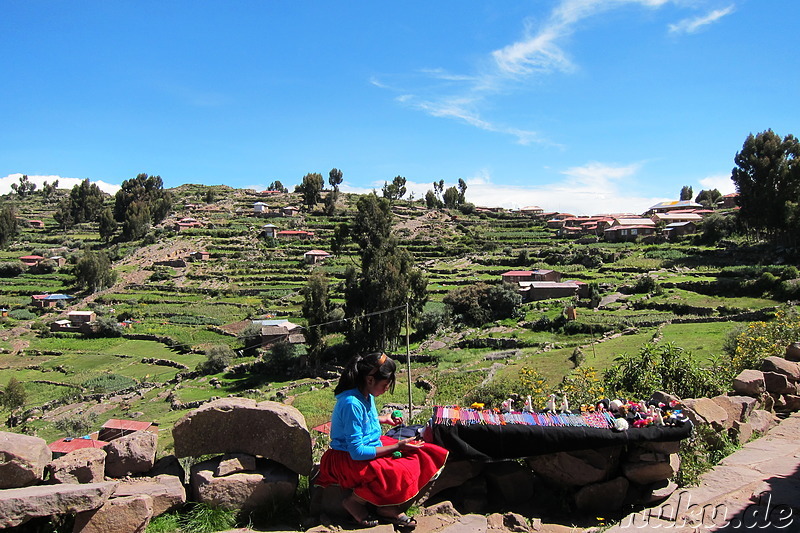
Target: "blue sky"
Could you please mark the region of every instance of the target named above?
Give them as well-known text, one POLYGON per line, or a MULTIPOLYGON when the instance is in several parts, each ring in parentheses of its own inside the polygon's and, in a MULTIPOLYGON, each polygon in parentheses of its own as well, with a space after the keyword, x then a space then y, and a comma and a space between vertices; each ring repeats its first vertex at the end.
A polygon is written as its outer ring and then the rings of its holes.
POLYGON ((5 82, 0 86, 0 193, 22 173, 67 185, 86 178, 113 187, 141 172, 161 175, 167 187, 196 183, 261 189, 276 179, 291 188, 307 173, 342 169, 344 191, 367 192, 401 174, 418 199, 440 178, 449 186, 464 178, 469 202, 515 208, 532 205, 577 214, 640 212, 658 201, 677 198, 682 185, 734 192, 730 176, 734 156, 748 134, 771 129, 781 135, 798 132, 800 3, 795 0, 573 0, 396 2, 160 1, 8 1, 0 2, 0 64, 5 82))

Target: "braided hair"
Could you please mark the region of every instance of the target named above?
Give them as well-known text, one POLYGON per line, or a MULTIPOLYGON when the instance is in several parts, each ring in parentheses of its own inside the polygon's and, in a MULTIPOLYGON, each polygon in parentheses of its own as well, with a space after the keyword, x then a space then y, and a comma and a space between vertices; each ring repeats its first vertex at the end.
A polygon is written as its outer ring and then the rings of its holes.
POLYGON ((396 366, 396 362, 381 352, 373 352, 363 356, 359 355, 354 356, 346 365, 334 390, 334 395, 337 395, 346 390, 357 388, 361 391, 366 383, 366 378, 371 375, 377 380, 390 380, 390 390, 394 392, 396 366))

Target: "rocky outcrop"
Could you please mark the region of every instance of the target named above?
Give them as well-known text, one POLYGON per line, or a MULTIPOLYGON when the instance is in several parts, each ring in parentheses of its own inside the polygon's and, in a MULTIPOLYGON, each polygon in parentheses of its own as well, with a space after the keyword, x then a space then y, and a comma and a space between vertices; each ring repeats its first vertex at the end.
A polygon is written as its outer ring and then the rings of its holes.
POLYGON ((41 481, 46 465, 52 460, 52 453, 43 439, 37 437, 7 432, 0 432, 0 489, 17 488, 29 486, 41 481))
POLYGON ((117 486, 117 482, 102 482, 102 483, 46 485, 40 485, 22 488, 10 489, 0 491, 0 528, 12 527, 23 524, 32 518, 63 514, 72 514, 96 509, 102 506, 109 498, 117 486))
POLYGON ((270 401, 260 402, 243 398, 227 398, 210 402, 189 413, 176 423, 173 429, 176 456, 181 457, 225 453, 243 453, 268 458, 282 464, 298 474, 309 475, 312 464, 310 435, 303 415, 294 407, 270 401))
POLYGON ((220 463, 220 457, 194 465, 191 469, 190 476, 193 500, 213 506, 228 509, 239 509, 252 510, 267 505, 284 504, 292 498, 298 485, 298 475, 277 462, 264 459, 259 460, 254 470, 221 476, 216 476, 220 463))
POLYGON ((93 483, 105 481, 104 475, 106 452, 101 449, 93 448, 83 448, 71 452, 50 462, 46 467, 50 483, 93 483))
POLYGON ((111 532, 144 533, 153 515, 153 502, 151 497, 147 495, 135 495, 113 498, 108 501, 98 509, 77 514, 73 531, 75 533, 107 533, 111 532))
POLYGON ((152 516, 156 517, 166 512, 180 509, 187 500, 185 488, 180 479, 171 475, 159 475, 155 477, 135 478, 127 479, 120 482, 115 492, 115 497, 142 495, 146 495, 152 498, 152 516))
POLYGON ((110 477, 124 477, 129 475, 146 473, 153 468, 155 460, 157 441, 157 435, 149 431, 136 431, 128 435, 115 439, 107 444, 104 448, 107 455, 106 460, 106 474, 110 477))

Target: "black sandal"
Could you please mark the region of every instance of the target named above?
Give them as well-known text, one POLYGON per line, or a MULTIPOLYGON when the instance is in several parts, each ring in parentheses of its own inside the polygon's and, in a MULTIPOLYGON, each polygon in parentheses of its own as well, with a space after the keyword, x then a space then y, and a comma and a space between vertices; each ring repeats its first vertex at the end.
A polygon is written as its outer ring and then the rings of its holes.
POLYGON ((359 528, 370 528, 375 527, 379 525, 379 520, 373 516, 368 514, 365 518, 360 520, 352 519, 352 524, 359 528))
POLYGON ((416 528, 417 524, 416 519, 405 514, 402 514, 397 517, 390 519, 390 522, 397 527, 409 530, 416 528))

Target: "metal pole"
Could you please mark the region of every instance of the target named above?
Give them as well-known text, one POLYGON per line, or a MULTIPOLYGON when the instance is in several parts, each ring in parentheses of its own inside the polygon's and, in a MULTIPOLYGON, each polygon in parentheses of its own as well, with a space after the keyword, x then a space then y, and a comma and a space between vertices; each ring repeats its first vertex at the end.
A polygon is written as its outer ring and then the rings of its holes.
POLYGON ((406 423, 410 424, 412 416, 413 403, 412 398, 411 370, 410 355, 410 333, 409 304, 407 300, 406 305, 406 344, 407 366, 408 396, 408 419, 406 423))

